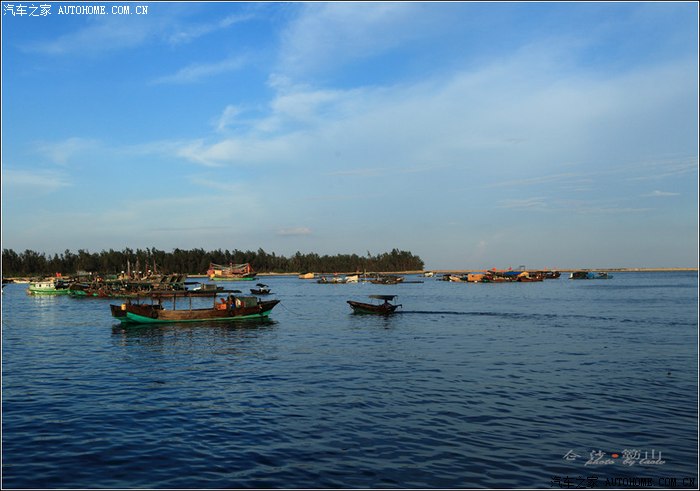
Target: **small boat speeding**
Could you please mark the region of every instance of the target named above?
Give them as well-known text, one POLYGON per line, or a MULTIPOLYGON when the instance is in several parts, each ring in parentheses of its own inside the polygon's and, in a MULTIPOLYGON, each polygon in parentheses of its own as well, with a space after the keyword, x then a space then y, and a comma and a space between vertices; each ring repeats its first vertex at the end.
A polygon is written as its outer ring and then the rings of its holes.
POLYGON ((348 300, 347 302, 352 308, 354 313, 361 314, 371 314, 384 315, 393 314, 397 308, 403 306, 400 304, 395 304, 389 303, 397 297, 396 295, 369 295, 369 298, 382 301, 381 303, 367 303, 348 300))
POLYGON ((257 288, 250 289, 250 292, 255 295, 267 295, 271 294, 271 291, 267 284, 258 283, 256 284, 257 288))

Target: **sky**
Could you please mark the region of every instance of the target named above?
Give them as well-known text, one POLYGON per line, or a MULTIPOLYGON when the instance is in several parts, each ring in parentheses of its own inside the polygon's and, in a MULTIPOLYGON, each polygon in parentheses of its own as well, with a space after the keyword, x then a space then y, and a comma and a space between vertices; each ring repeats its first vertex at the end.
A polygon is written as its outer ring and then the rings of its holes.
POLYGON ((698 6, 696 2, 503 2, 279 3, 273 2, 116 2, 2 2, 2 247, 20 252, 28 249, 48 254, 128 248, 262 250, 286 256, 302 253, 374 255, 397 248, 421 256, 427 269, 685 267, 698 266, 698 6), (60 6, 105 7, 103 15, 88 9, 64 12, 60 6))

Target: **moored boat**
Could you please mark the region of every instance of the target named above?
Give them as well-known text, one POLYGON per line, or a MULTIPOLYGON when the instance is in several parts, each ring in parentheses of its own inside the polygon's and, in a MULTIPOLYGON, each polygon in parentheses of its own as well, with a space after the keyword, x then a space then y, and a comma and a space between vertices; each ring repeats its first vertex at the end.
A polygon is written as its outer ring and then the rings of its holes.
POLYGON ((256 274, 249 263, 237 264, 231 264, 227 266, 211 263, 207 273, 208 277, 212 280, 217 281, 251 281, 256 278, 256 274))
POLYGON ((201 296, 215 296, 217 292, 222 291, 224 287, 209 283, 199 283, 189 291, 193 294, 201 296))
POLYGON ((544 279, 557 279, 560 277, 561 273, 559 271, 553 270, 555 271, 543 271, 544 279))
POLYGON ((467 281, 471 283, 488 282, 489 282, 489 277, 486 273, 482 272, 473 272, 467 274, 467 281))
POLYGON ((544 275, 539 272, 532 272, 524 271, 518 274, 515 281, 520 282, 540 282, 544 280, 544 275))
POLYGON ((347 278, 346 277, 342 277, 335 275, 331 276, 333 277, 322 276, 318 281, 317 279, 317 283, 322 284, 344 284, 348 282, 347 278))
POLYGON ((299 274, 299 279, 314 279, 315 275, 313 272, 311 272, 307 273, 299 274))
POLYGON ((397 308, 403 306, 400 304, 395 304, 389 303, 397 297, 394 295, 369 295, 369 298, 384 301, 381 303, 367 303, 348 300, 347 302, 352 308, 354 313, 363 314, 373 314, 386 315, 394 313, 397 308))
POLYGON ((373 284, 388 284, 392 285, 400 283, 404 281, 404 277, 396 275, 378 275, 369 281, 373 284))
POLYGON ((582 271, 575 271, 570 274, 570 279, 610 279, 614 276, 606 272, 582 271))
MULTIPOLYGON (((74 297, 83 298, 134 298, 148 295, 152 292, 173 292, 173 294, 182 294, 190 291, 186 289, 185 275, 177 274, 169 275, 156 275, 139 279, 131 279, 127 277, 119 279, 107 279, 99 276, 83 281, 75 281, 70 283, 69 294, 74 297)), ((214 284, 200 284, 200 286, 191 291, 193 295, 202 296, 215 296, 217 288, 214 284)))
POLYGON ((262 301, 255 297, 249 296, 233 295, 233 293, 241 293, 237 290, 224 290, 217 293, 227 294, 227 296, 215 298, 213 305, 207 308, 192 308, 192 295, 189 295, 189 308, 176 309, 176 299, 183 297, 165 292, 161 295, 150 294, 151 303, 144 303, 128 301, 120 305, 110 305, 112 316, 124 323, 138 323, 145 324, 179 322, 218 321, 227 321, 249 319, 260 319, 268 317, 271 311, 280 301, 278 300, 262 301), (164 308, 162 301, 170 298, 173 302, 173 309, 164 308))
POLYGON ((69 293, 69 283, 59 278, 48 278, 41 281, 31 282, 26 290, 28 295, 65 295, 69 293))

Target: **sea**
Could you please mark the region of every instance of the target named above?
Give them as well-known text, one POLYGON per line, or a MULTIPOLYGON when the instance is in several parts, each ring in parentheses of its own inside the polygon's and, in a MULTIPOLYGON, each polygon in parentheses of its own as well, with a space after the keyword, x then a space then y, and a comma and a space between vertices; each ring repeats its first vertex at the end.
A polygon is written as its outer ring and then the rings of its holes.
MULTIPOLYGON (((251 488, 410 488, 529 488, 533 489, 698 488, 698 272, 621 272, 606 280, 570 280, 568 276, 536 283, 468 284, 407 275, 405 285, 327 284, 285 276, 259 277, 280 301, 268 320, 125 327, 110 316, 109 300, 27 296, 25 284, 7 284, 2 293, 2 488, 192 489, 251 488), (354 315, 346 300, 362 300, 373 294, 394 295, 402 307, 394 316, 354 315)), ((247 292, 256 282, 222 283, 247 292)))

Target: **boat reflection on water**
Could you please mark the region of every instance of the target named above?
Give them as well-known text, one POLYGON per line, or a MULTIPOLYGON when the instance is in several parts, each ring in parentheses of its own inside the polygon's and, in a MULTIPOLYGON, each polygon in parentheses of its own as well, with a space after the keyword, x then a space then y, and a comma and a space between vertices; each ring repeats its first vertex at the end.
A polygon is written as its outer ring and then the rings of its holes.
POLYGON ((163 324, 145 324, 117 323, 112 326, 112 340, 120 346, 136 345, 166 347, 178 347, 182 345, 190 346, 195 350, 199 350, 204 346, 213 346, 220 345, 223 339, 229 345, 236 346, 230 342, 235 343, 254 340, 260 336, 271 331, 279 322, 269 318, 261 318, 242 321, 203 321, 195 323, 187 322, 182 323, 174 322, 163 324))

